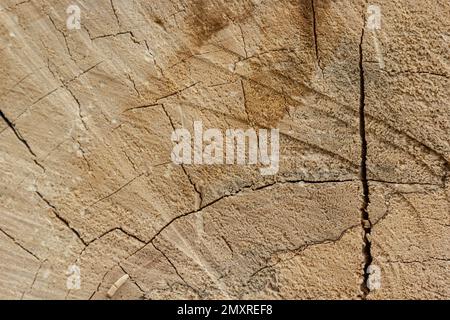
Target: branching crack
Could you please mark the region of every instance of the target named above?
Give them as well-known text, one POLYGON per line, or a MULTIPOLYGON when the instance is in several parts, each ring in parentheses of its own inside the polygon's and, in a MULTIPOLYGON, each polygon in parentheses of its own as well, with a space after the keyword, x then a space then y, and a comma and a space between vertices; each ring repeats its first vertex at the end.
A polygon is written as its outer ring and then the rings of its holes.
POLYGON ((99 236, 89 242, 88 245, 97 240, 105 236, 110 233, 115 231, 119 231, 126 235, 127 236, 141 243, 141 244, 145 244, 146 242, 137 236, 127 231, 121 227, 115 227, 105 232, 99 236))
POLYGON ((274 181, 264 185, 258 186, 251 184, 247 185, 236 191, 232 193, 226 194, 206 204, 195 210, 181 214, 173 218, 158 230, 152 238, 148 241, 142 247, 138 249, 127 257, 127 259, 135 255, 149 244, 153 242, 163 231, 176 221, 182 218, 199 212, 227 198, 235 196, 249 190, 254 191, 262 190, 268 188, 272 187, 278 184, 287 184, 285 183, 294 184, 298 183, 311 184, 315 184, 338 183, 346 183, 355 181, 353 180, 337 180, 321 181, 299 180, 288 180, 284 181, 274 181))
MULTIPOLYGON (((188 180, 192 186, 197 195, 196 207, 199 209, 202 207, 203 200, 203 196, 202 194, 195 183, 193 181, 191 177, 188 173, 184 165, 182 164, 180 164, 180 165, 188 180)), ((170 116, 163 104, 162 103, 162 108, 168 119, 173 130, 177 130, 176 129, 171 117, 170 116)))
POLYGON ((158 70, 161 76, 164 76, 164 74, 163 70, 159 64, 158 64, 154 55, 148 44, 147 40, 143 40, 145 46, 148 53, 151 57, 153 61, 153 63, 158 70))
POLYGON ((48 17, 55 29, 63 36, 66 49, 72 61, 76 63, 77 62, 73 57, 72 53, 69 46, 66 34, 62 30, 58 28, 55 22, 51 16, 49 14, 48 17))
POLYGON ((153 247, 158 251, 159 251, 172 267, 177 275, 182 281, 182 282, 199 296, 200 296, 199 292, 187 282, 184 278, 179 272, 175 265, 174 264, 167 255, 152 242, 153 247))
POLYGON ((131 275, 127 272, 123 266, 119 263, 118 265, 121 270, 126 274, 129 276, 129 280, 138 288, 142 295, 141 297, 144 298, 146 293, 145 291, 131 275))
POLYGON ((71 226, 69 221, 60 214, 56 208, 49 200, 45 198, 43 194, 37 190, 35 192, 41 200, 45 202, 47 206, 51 208, 55 216, 73 232, 76 236, 85 246, 87 245, 86 241, 82 238, 80 234, 76 229, 71 226))
MULTIPOLYGON (((135 235, 130 233, 131 232, 126 231, 121 227, 114 227, 91 240, 87 242, 79 254, 75 262, 75 263, 79 263, 80 258, 89 246, 90 245, 96 241, 97 241, 108 234, 115 231, 119 231, 126 235, 143 244, 145 244, 145 242, 141 239, 135 235)), ((96 289, 91 295, 89 298, 90 301, 94 295, 98 292, 100 287, 103 283, 106 276, 115 266, 119 266, 122 270, 124 270, 120 263, 115 263, 103 276, 96 289)), ((71 290, 68 290, 65 297, 66 299, 70 293, 71 290)), ((136 283, 135 283, 138 288, 141 289, 136 283)))
POLYGON ((21 296, 21 299, 22 301, 25 295, 26 294, 31 292, 37 279, 39 273, 42 268, 42 266, 47 260, 48 259, 44 259, 39 265, 36 271, 31 284, 30 285, 29 289, 23 292, 21 296))
POLYGON ((249 280, 261 272, 267 269, 272 268, 281 263, 289 261, 298 256, 304 251, 309 248, 319 245, 339 242, 346 233, 355 228, 361 226, 358 224, 349 227, 343 230, 336 238, 328 239, 306 243, 294 249, 290 249, 278 250, 272 253, 272 256, 285 252, 290 252, 294 254, 286 259, 281 259, 276 262, 272 264, 267 264, 261 267, 254 272, 249 276, 249 280))
POLYGON ((107 235, 115 231, 119 231, 126 235, 127 236, 141 243, 142 244, 146 244, 146 242, 135 235, 129 232, 124 230, 123 228, 119 226, 120 227, 115 227, 108 230, 99 235, 92 239, 86 242, 85 245, 81 251, 78 255, 76 262, 79 262, 79 260, 88 247, 93 243, 101 239, 107 235))
MULTIPOLYGON (((248 190, 256 191, 271 187, 278 184, 289 183, 319 184, 334 183, 343 183, 354 182, 355 180, 348 179, 346 180, 337 180, 321 181, 299 180, 274 181, 265 185, 257 186, 251 184, 244 187, 231 194, 224 195, 205 205, 196 210, 184 213, 180 215, 173 218, 157 231, 153 237, 149 240, 145 242, 138 238, 137 240, 144 244, 139 248, 130 254, 123 260, 125 261, 135 255, 146 247, 150 244, 154 246, 156 250, 160 251, 165 258, 166 258, 183 281, 185 280, 179 274, 177 270, 173 264, 164 253, 162 253, 160 249, 155 246, 154 241, 163 231, 180 218, 188 216, 194 214, 203 210, 226 198, 234 196, 248 190)), ((106 276, 116 265, 115 265, 107 271, 104 275, 101 281, 97 287, 96 291, 94 291, 89 299, 91 299, 98 291, 104 280, 106 276)), ((353 226, 343 231, 337 240, 329 239, 323 241, 326 242, 338 241, 346 231, 354 227, 353 226)), ((198 294, 198 291, 193 288, 188 284, 187 284, 192 290, 198 294)), ((300 250, 303 248, 292 249, 291 251, 300 250)), ((306 246, 314 245, 311 243, 306 246)), ((122 229, 116 228, 120 230, 122 229)))
MULTIPOLYGON (((106 272, 103 276, 101 280, 97 286, 96 289, 91 295, 88 299, 89 300, 91 300, 96 293, 99 292, 100 288, 109 272, 117 265, 114 265, 113 267, 106 272)), ((67 299, 67 297, 70 292, 70 289, 67 293, 66 297, 67 299)))
POLYGON ((82 113, 81 103, 70 88, 68 84, 74 81, 80 77, 93 69, 103 62, 104 61, 101 61, 81 72, 71 79, 64 81, 51 69, 50 65, 50 61, 51 60, 47 59, 47 66, 49 70, 55 78, 59 79, 59 80, 62 84, 54 90, 52 92, 62 87, 64 87, 69 93, 72 97, 76 103, 78 107, 78 115, 85 130, 89 130, 83 116, 82 113))

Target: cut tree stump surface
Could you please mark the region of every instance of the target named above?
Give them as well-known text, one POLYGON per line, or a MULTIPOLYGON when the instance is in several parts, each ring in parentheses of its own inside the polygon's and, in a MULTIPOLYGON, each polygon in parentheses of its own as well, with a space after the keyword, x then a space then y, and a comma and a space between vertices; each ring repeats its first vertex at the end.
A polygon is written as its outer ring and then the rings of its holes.
POLYGON ((373 4, 364 1, 298 0, 263 1, 259 0, 165 0, 143 1, 108 0, 86 1, 0 0, 0 299, 106 299, 108 290, 125 274, 129 275, 111 299, 450 299, 449 135, 450 131, 449 79, 450 69, 450 1, 380 0, 373 4), (182 128, 190 130, 200 120, 204 131, 213 127, 224 133, 229 129, 279 129, 279 172, 262 176, 259 165, 177 164, 171 160, 173 131, 182 128))

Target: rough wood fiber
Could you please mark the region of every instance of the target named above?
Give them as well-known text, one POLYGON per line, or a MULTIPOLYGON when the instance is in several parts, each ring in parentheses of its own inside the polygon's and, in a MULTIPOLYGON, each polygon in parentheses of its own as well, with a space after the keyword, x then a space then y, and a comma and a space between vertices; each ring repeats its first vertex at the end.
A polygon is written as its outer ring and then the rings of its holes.
POLYGON ((371 28, 371 1, 293 0, 202 0, 102 0, 90 1, 0 0, 0 299, 104 299, 111 286, 126 273, 130 277, 116 292, 112 299, 238 299, 311 299, 450 298, 449 196, 448 177, 450 150, 449 57, 450 1, 380 0, 372 4, 381 9, 381 27, 371 28), (262 176, 256 165, 177 165, 171 161, 171 134, 176 127, 192 129, 194 121, 201 121, 206 129, 280 128, 280 163, 277 175, 262 176), (68 30, 66 9, 73 3, 80 7, 81 29, 68 30), (379 288, 368 287, 369 266, 378 268, 381 284, 379 288), (78 287, 71 282, 78 275, 78 287))

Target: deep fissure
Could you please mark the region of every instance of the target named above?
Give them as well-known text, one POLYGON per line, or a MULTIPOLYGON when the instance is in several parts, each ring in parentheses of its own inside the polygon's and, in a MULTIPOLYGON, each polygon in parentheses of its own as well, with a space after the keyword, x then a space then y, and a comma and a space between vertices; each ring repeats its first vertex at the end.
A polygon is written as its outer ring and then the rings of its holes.
POLYGON ((364 247, 363 245, 364 265, 364 272, 363 283, 360 285, 363 292, 362 298, 365 299, 370 292, 370 288, 368 286, 369 274, 368 269, 373 260, 371 250, 371 242, 370 237, 372 226, 369 215, 368 208, 370 202, 369 193, 369 186, 367 176, 367 145, 366 134, 365 111, 365 77, 363 56, 363 44, 365 29, 365 20, 364 20, 359 47, 359 61, 360 83, 360 103, 359 107, 360 119, 361 154, 361 161, 360 178, 362 183, 363 193, 363 204, 361 210, 361 222, 364 233, 363 237, 364 247))

